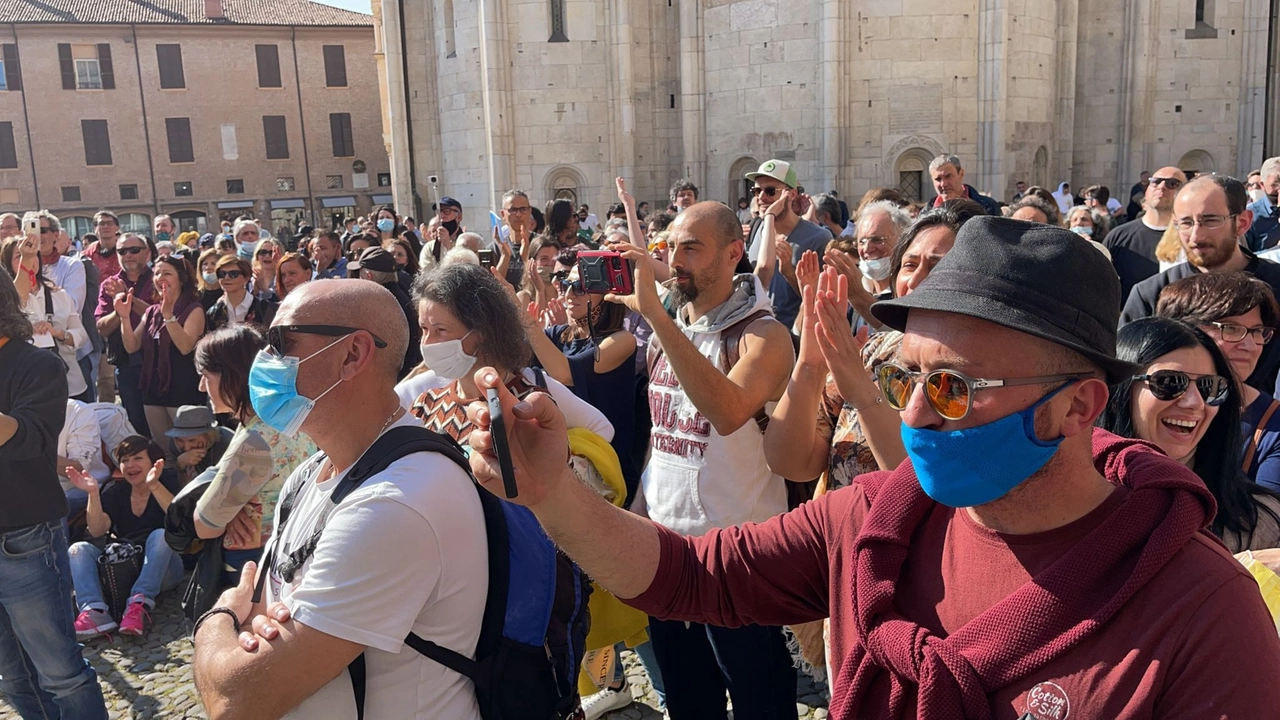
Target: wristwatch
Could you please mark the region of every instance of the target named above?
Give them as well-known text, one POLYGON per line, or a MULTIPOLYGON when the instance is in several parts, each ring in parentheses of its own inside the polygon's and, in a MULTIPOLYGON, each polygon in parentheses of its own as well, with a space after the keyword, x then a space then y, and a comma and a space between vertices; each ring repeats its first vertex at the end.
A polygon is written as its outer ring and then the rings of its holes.
POLYGON ((163 322, 166 324, 177 322, 177 321, 176 317, 172 317, 164 318, 163 322))

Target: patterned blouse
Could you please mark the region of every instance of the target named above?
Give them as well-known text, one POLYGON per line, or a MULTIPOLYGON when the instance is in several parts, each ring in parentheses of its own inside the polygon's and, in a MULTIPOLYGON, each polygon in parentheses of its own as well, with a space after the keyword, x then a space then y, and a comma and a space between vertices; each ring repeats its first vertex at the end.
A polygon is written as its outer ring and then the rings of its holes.
MULTIPOLYGON (((827 439, 830 448, 826 492, 849 485, 858 475, 879 470, 862 430, 857 412, 839 393, 833 378, 829 373, 818 413, 818 433, 827 439)), ((903 337, 899 331, 883 331, 872 336, 862 348, 862 361, 868 372, 874 373, 876 368, 896 356, 903 337)))
MULTIPOLYGON (((424 423, 425 427, 431 431, 450 436, 466 450, 473 425, 467 415, 467 406, 471 401, 464 398, 461 393, 459 380, 442 387, 427 390, 419 395, 410 410, 411 414, 424 423)), ((538 388, 524 378, 522 374, 515 374, 506 385, 517 398, 522 398, 538 388)))

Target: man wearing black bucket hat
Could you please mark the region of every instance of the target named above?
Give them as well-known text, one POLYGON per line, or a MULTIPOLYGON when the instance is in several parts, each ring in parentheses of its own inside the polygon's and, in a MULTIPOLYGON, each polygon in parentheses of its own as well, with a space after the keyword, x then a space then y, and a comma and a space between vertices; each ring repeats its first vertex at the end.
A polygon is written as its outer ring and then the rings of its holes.
MULTIPOLYGON (((479 370, 477 381, 500 392, 523 502, 532 508, 552 538, 602 585, 631 604, 661 618, 719 625, 792 624, 830 617, 831 718, 909 718, 1280 717, 1280 641, 1252 577, 1203 531, 1216 510, 1212 497, 1194 474, 1149 446, 1093 429, 1112 383, 1136 371, 1114 357, 1120 302, 1118 280, 1105 257, 1066 229, 982 216, 961 228, 953 249, 912 294, 872 306, 878 320, 905 333, 898 359, 877 372, 884 402, 901 410, 908 459, 894 471, 865 474, 855 483, 762 523, 683 537, 606 504, 564 471, 564 423, 548 398, 537 394, 517 405, 492 369, 479 370)), ((472 466, 487 488, 501 486, 486 409, 475 405, 472 466)))

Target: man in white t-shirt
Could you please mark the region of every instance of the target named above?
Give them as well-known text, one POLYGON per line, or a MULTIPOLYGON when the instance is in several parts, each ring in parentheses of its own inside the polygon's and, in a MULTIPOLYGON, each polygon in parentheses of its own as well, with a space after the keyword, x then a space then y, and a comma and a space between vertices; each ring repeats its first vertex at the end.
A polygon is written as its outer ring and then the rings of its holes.
POLYGON ((367 480, 331 510, 313 555, 286 581, 279 569, 284 558, 308 540, 336 485, 382 433, 393 426, 417 424, 403 409, 393 389, 408 341, 408 326, 392 294, 372 283, 338 280, 301 286, 282 303, 268 338, 272 346, 258 355, 248 381, 255 409, 265 423, 282 431, 298 426, 322 451, 293 471, 281 492, 282 500, 298 489, 288 521, 265 551, 274 559, 261 603, 251 603, 256 566, 247 564, 240 585, 227 591, 195 627, 195 677, 201 698, 212 717, 236 708, 243 716, 349 720, 357 715, 348 665, 363 653, 366 667, 364 714, 366 720, 421 718, 479 719, 473 683, 403 645, 409 632, 467 656, 474 656, 487 593, 487 544, 481 504, 467 474, 443 456, 426 452, 408 455, 367 480), (280 362, 275 355, 299 361, 280 362))

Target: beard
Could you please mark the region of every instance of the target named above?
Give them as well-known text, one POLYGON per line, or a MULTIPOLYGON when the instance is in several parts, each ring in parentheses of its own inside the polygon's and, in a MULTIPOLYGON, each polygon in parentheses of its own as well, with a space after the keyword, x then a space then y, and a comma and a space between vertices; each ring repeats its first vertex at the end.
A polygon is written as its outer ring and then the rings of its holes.
POLYGON ((667 284, 669 296, 675 307, 679 308, 696 300, 699 294, 697 279, 695 275, 690 273, 673 273, 671 281, 667 284), (680 278, 687 281, 683 286, 677 282, 680 278))
POLYGON ((1193 250, 1187 249, 1186 253, 1188 262, 1194 267, 1201 269, 1212 269, 1223 266, 1234 256, 1235 248, 1238 243, 1239 237, 1231 237, 1213 245, 1199 248, 1193 250))

